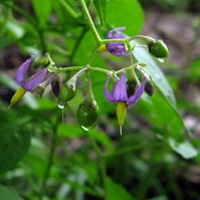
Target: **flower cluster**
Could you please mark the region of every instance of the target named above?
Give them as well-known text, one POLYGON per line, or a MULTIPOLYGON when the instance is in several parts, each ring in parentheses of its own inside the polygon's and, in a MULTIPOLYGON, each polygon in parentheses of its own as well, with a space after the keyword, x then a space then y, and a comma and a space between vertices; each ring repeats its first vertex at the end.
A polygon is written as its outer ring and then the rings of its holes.
MULTIPOLYGON (((59 73, 75 68, 73 67, 69 67, 58 69, 48 54, 47 59, 42 69, 29 78, 27 80, 27 71, 32 64, 34 59, 33 54, 18 68, 16 75, 16 80, 20 87, 13 96, 9 105, 12 106, 20 101, 26 92, 32 92, 39 90, 41 96, 47 86, 51 84, 52 92, 58 101, 59 107, 63 109, 67 103, 76 96, 77 82, 81 75, 85 73, 87 76, 87 94, 83 102, 78 106, 77 113, 77 118, 81 126, 86 130, 87 130, 95 125, 98 115, 98 106, 92 91, 92 83, 89 70, 92 70, 107 73, 107 79, 105 83, 103 92, 106 99, 110 102, 116 105, 116 113, 121 132, 122 134, 122 127, 124 124, 128 107, 134 105, 142 96, 145 90, 149 96, 153 96, 154 89, 153 82, 150 75, 143 67, 141 63, 132 64, 131 66, 125 67, 117 72, 115 71, 106 70, 97 67, 93 68, 88 65, 85 67, 77 67, 78 71, 67 81, 61 80, 59 73), (111 78, 117 79, 111 91, 108 90, 108 86, 111 78), (128 76, 135 84, 133 88, 129 86, 127 78, 127 72, 133 72, 128 76), (47 70, 52 74, 47 77, 47 70), (140 74, 139 79, 136 72, 136 69, 140 74), (120 78, 116 75, 121 73, 120 78)), ((123 26, 109 31, 106 38, 106 43, 98 49, 98 53, 105 50, 115 56, 122 57, 129 56, 136 46, 135 45, 131 46, 132 42, 129 42, 135 38, 129 38, 120 31, 126 30, 123 26)), ((146 46, 152 55, 158 58, 166 58, 168 55, 168 50, 163 41, 154 39, 146 36, 136 36, 137 39, 142 39, 146 44, 146 46)))

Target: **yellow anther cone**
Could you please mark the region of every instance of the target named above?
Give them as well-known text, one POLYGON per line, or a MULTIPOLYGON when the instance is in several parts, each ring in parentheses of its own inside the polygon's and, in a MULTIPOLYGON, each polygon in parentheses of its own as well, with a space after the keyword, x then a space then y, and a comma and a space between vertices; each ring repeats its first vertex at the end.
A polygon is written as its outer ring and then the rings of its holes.
POLYGON ((122 127, 124 124, 124 123, 126 116, 127 110, 127 106, 126 102, 117 102, 116 108, 116 112, 119 125, 120 125, 120 135, 122 135, 122 127))
POLYGON ((26 92, 26 90, 24 88, 20 87, 15 93, 12 98, 10 102, 9 108, 19 102, 25 94, 26 92))
POLYGON ((107 50, 107 49, 105 44, 104 44, 100 46, 97 50, 98 53, 106 52, 107 50))

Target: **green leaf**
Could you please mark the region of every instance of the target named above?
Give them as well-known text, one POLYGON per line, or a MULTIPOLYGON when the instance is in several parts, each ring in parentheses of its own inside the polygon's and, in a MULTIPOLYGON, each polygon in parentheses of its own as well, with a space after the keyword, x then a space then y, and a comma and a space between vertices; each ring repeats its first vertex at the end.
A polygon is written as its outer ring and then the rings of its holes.
POLYGON ((52 7, 51 0, 32 0, 34 9, 36 14, 41 26, 44 26, 48 20, 51 13, 52 7))
POLYGON ((174 94, 168 82, 163 73, 152 56, 149 53, 149 52, 141 48, 136 48, 134 49, 136 50, 132 51, 133 55, 138 61, 145 62, 147 65, 148 66, 144 68, 150 73, 154 83, 164 95, 169 102, 169 104, 175 108, 176 108, 176 102, 174 94))
POLYGON ((109 24, 115 27, 126 27, 126 31, 123 31, 126 33, 132 36, 136 35, 141 31, 144 21, 144 14, 142 9, 138 1, 136 0, 109 0, 107 4, 107 14, 106 12, 107 21, 109 24))
MULTIPOLYGON (((148 100, 142 106, 145 111, 145 116, 148 120, 152 122, 153 126, 159 128, 159 133, 166 138, 172 137, 175 141, 182 142, 184 141, 184 136, 183 132, 185 132, 189 135, 191 134, 187 127, 185 126, 184 122, 177 109, 176 100, 173 92, 167 80, 154 59, 148 52, 140 48, 136 48, 132 53, 135 58, 139 61, 147 63, 147 67, 145 69, 150 73, 154 83, 157 87, 161 93, 159 94, 157 90, 153 97, 149 98, 147 97, 148 100)), ((196 149, 188 142, 192 150, 190 153, 190 157, 196 156, 196 149)), ((185 158, 188 157, 188 155, 172 147, 175 151, 185 158)))
POLYGON ((18 195, 14 190, 8 188, 1 185, 0 186, 0 200, 21 200, 23 199, 19 196, 18 195))
POLYGON ((106 22, 106 10, 107 0, 94 0, 94 3, 99 15, 101 22, 102 26, 105 26, 106 22))
POLYGON ((124 188, 120 185, 115 182, 109 178, 107 176, 106 181, 106 200, 133 200, 133 197, 127 192, 125 188, 124 188))
POLYGON ((175 151, 180 154, 183 158, 188 159, 195 157, 198 153, 197 150, 187 141, 182 142, 184 143, 179 143, 175 144, 177 143, 171 138, 170 140, 169 138, 169 142, 174 151, 175 151))
POLYGON ((89 132, 85 132, 82 128, 76 125, 70 124, 60 124, 58 128, 58 133, 61 137, 62 136, 70 138, 76 138, 84 136, 86 136, 87 133, 91 135, 96 140, 105 146, 109 149, 112 150, 114 148, 112 143, 108 136, 99 130, 97 129, 90 130, 89 132))
POLYGON ((1 131, 0 136, 0 152, 2 152, 0 155, 0 164, 1 162, 0 169, 0 173, 1 173, 14 168, 27 152, 30 145, 30 131, 27 126, 27 118, 23 119, 19 118, 19 116, 7 111, 1 111, 0 120, 1 131))

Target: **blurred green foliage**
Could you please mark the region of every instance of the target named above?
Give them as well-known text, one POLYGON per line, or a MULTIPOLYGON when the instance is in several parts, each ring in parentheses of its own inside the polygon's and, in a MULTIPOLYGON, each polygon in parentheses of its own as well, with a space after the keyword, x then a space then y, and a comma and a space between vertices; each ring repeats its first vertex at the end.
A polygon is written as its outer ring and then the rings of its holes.
MULTIPOLYGON (((152 200, 181 199, 200 199, 198 188, 199 184, 192 175, 199 175, 195 170, 199 170, 200 157, 199 152, 199 139, 186 127, 178 110, 179 106, 184 110, 193 107, 188 112, 196 112, 199 117, 200 110, 198 106, 181 97, 176 100, 168 80, 159 67, 157 60, 151 57, 147 51, 142 49, 134 49, 133 54, 134 60, 148 63, 146 68, 151 75, 155 86, 155 95, 150 98, 145 93, 138 104, 129 109, 123 136, 119 136, 118 124, 115 115, 115 106, 106 101, 103 95, 103 88, 106 77, 97 73, 91 72, 94 95, 99 107, 99 116, 96 128, 87 132, 80 127, 76 119, 76 112, 79 104, 83 102, 87 89, 84 75, 79 81, 76 97, 66 107, 63 112, 57 108, 57 101, 50 92, 46 92, 42 98, 39 99, 28 93, 21 104, 8 110, 8 103, 4 97, 0 98, 0 199, 5 200, 26 199, 35 200, 45 196, 43 199, 64 200, 102 199, 111 200, 138 200, 147 199, 152 200), (55 153, 49 177, 44 187, 44 176, 48 170, 49 156, 52 149, 52 137, 56 140, 55 153), (64 124, 60 116, 64 114, 64 124), (45 190, 45 194, 41 194, 41 189, 45 190), (95 145, 99 145, 99 150, 95 145), (16 195, 17 192, 21 198, 16 195), (15 192, 10 187, 14 188, 15 192)), ((40 56, 47 52, 49 53, 58 66, 87 65, 91 52, 96 48, 96 42, 78 1, 68 0, 34 0, 30 1, 14 0, 2 0, 0 4, 0 49, 2 53, 0 59, 4 59, 3 51, 10 52, 12 47, 17 47, 17 52, 11 53, 11 57, 15 54, 21 56, 23 60, 31 54, 40 56)), ((144 12, 138 0, 112 0, 108 1, 88 0, 87 3, 98 31, 104 39, 107 32, 114 27, 125 26, 127 35, 134 36, 139 34, 144 24, 144 12)), ((124 67, 126 61, 121 58, 116 58, 111 55, 101 56, 96 53, 90 65, 114 69, 124 67)), ((12 94, 18 87, 14 80, 1 69, 0 78, 1 87, 12 94)), ((192 84, 199 83, 199 57, 190 66, 187 79, 192 84)), ((154 1, 144 1, 145 4, 157 5, 163 8, 176 9, 180 2, 173 0, 154 1)), ((175 91, 178 95, 181 88, 179 79, 172 79, 173 85, 177 86, 175 91)), ((187 7, 192 1, 183 1, 182 6, 187 7)), ((64 78, 68 79, 73 74, 69 73, 64 78)), ((10 68, 7 64, 4 68, 10 68)))

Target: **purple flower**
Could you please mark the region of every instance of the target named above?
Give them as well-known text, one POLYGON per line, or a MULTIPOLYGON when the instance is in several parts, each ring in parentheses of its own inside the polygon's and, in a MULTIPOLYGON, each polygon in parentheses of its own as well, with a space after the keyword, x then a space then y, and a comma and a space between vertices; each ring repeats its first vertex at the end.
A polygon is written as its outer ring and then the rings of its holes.
MULTIPOLYGON (((109 42, 111 43, 106 43, 106 45, 107 51, 108 51, 112 54, 116 56, 122 57, 127 56, 130 54, 126 53, 126 49, 125 44, 116 42, 109 42)), ((108 32, 107 37, 105 38, 110 39, 125 39, 126 37, 125 35, 120 32, 120 31, 125 30, 125 27, 118 27, 120 28, 116 28, 108 32)))
POLYGON ((129 97, 128 94, 127 89, 126 74, 127 73, 123 72, 120 78, 115 84, 111 92, 108 91, 108 84, 110 80, 111 76, 112 75, 108 75, 108 77, 104 87, 104 94, 107 100, 111 102, 116 104, 116 111, 118 122, 120 126, 120 133, 122 136, 122 127, 124 123, 126 116, 127 111, 127 107, 132 105, 136 103, 139 100, 143 93, 145 88, 146 82, 146 76, 144 76, 142 80, 142 84, 137 84, 135 91, 133 95, 129 97))
POLYGON ((43 69, 38 72, 31 77, 26 81, 25 79, 27 72, 28 69, 34 59, 34 57, 32 54, 31 57, 24 62, 19 68, 16 74, 16 80, 19 85, 27 91, 31 91, 37 87, 44 79, 46 75, 47 71, 47 69, 43 69))
POLYGON ((126 78, 126 74, 127 73, 123 72, 120 78, 115 84, 111 92, 108 91, 108 84, 110 80, 111 76, 109 73, 107 80, 105 84, 104 90, 104 94, 107 100, 111 102, 117 104, 115 103, 121 102, 125 102, 127 106, 130 106, 134 104, 139 100, 143 93, 145 88, 146 82, 146 76, 144 76, 142 80, 142 84, 137 84, 134 94, 132 96, 128 97, 127 88, 126 78))

